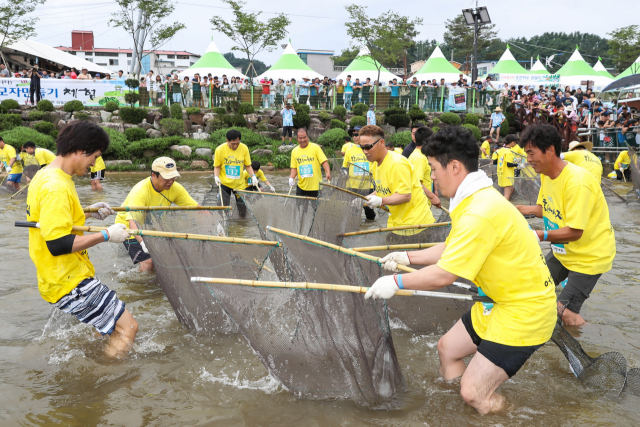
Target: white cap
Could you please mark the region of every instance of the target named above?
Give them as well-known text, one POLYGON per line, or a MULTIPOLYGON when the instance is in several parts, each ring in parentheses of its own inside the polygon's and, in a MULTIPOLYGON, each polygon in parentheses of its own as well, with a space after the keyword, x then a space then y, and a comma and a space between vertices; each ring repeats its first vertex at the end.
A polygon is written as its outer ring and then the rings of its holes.
POLYGON ((152 162, 152 171, 158 173, 165 179, 172 179, 180 176, 177 170, 176 166, 176 162, 172 159, 168 157, 160 157, 152 162))

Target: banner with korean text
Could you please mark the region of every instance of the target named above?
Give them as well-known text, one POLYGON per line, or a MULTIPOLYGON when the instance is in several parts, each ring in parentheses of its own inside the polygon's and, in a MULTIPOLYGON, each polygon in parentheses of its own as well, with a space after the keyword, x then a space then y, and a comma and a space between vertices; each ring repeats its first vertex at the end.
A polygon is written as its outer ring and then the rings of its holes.
MULTIPOLYGON (((55 105, 62 105, 69 101, 78 100, 87 106, 103 106, 109 101, 116 101, 121 105, 125 105, 124 96, 128 89, 121 80, 100 80, 96 81, 90 80, 64 79, 40 79, 40 98, 49 100, 55 105)), ((30 78, 6 78, 0 80, 0 101, 7 99, 13 99, 22 104, 30 104, 30 78)))

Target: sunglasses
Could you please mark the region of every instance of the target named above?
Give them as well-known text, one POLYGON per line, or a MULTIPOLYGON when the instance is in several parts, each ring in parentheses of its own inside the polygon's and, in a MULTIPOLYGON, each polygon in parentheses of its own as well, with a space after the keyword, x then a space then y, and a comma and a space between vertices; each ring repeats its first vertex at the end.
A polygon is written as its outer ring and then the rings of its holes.
POLYGON ((356 132, 351 135, 355 136, 359 136, 359 133, 356 132))
POLYGON ((364 150, 370 150, 383 138, 379 138, 371 144, 365 145, 360 145, 361 149, 364 150))

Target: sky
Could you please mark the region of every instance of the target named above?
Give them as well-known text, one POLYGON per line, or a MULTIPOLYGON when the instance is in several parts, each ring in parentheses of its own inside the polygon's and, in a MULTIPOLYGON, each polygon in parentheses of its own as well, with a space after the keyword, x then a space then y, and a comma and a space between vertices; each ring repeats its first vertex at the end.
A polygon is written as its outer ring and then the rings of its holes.
MULTIPOLYGON (((479 6, 486 6, 500 38, 527 37, 555 31, 573 32, 577 31, 594 33, 604 38, 612 30, 637 23, 637 13, 620 13, 620 8, 604 7, 600 0, 556 0, 552 7, 511 0, 487 0, 479 2, 479 6)), ((356 2, 347 0, 325 0, 319 3, 304 1, 278 0, 263 1, 247 0, 244 8, 251 11, 262 11, 261 19, 266 20, 281 12, 287 13, 292 23, 288 28, 288 36, 280 43, 286 43, 290 38, 294 49, 314 49, 333 50, 338 54, 350 45, 344 23, 349 19, 343 6, 356 2)), ((75 0, 49 0, 33 14, 40 18, 34 40, 53 46, 71 46, 71 30, 86 30, 94 32, 94 44, 96 48, 132 48, 132 41, 124 30, 109 26, 108 22, 118 5, 112 0, 94 0, 82 2, 75 0)), ((231 19, 232 15, 226 4, 218 0, 175 0, 176 9, 166 23, 177 21, 185 24, 186 28, 161 49, 184 50, 198 54, 203 54, 212 38, 222 53, 229 52, 234 44, 231 40, 213 29, 209 19, 216 15, 231 19)), ((410 16, 417 12, 424 22, 419 28, 418 40, 434 39, 442 42, 446 19, 453 19, 463 9, 475 6, 475 0, 449 0, 436 2, 428 0, 403 0, 395 12, 410 16)), ((374 0, 369 0, 366 4, 371 15, 376 16, 388 11, 393 2, 374 0)), ((273 64, 283 51, 279 46, 274 52, 261 52, 257 57, 268 65, 273 64)), ((529 58, 529 54, 512 48, 512 53, 519 59, 529 58)))

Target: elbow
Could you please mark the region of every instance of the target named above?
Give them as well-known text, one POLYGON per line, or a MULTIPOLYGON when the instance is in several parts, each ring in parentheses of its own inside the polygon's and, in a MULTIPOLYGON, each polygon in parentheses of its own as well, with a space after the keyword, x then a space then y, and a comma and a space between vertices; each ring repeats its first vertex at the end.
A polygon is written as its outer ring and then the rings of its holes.
POLYGON ((583 235, 584 231, 583 230, 575 229, 571 229, 571 234, 567 240, 570 241, 576 241, 580 239, 583 235))

